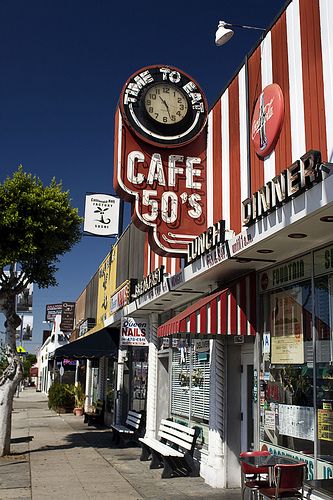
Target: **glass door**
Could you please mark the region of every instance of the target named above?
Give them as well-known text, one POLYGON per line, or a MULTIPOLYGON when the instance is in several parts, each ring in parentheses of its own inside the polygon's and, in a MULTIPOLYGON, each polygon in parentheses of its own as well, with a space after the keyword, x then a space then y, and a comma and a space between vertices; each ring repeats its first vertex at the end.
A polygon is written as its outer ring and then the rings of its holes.
POLYGON ((241 451, 248 451, 253 449, 254 445, 254 408, 253 395, 254 373, 254 354, 253 345, 249 346, 247 345, 243 347, 241 355, 241 364, 242 368, 241 377, 241 451))

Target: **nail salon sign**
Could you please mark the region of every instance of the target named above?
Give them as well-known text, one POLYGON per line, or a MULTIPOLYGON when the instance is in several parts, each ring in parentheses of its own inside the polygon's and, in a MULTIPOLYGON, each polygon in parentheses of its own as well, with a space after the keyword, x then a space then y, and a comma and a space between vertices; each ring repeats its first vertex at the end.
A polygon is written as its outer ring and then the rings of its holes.
POLYGON ((148 331, 148 320, 144 318, 127 317, 122 319, 121 326, 120 345, 124 347, 125 346, 136 346, 143 347, 148 346, 148 342, 146 338, 148 331))

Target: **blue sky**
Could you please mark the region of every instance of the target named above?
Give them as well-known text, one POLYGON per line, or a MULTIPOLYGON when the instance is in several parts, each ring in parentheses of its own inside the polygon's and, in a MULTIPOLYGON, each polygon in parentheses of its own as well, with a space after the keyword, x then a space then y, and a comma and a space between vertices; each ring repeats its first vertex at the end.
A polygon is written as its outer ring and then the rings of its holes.
MULTIPOLYGON (((72 202, 83 216, 84 198, 86 192, 112 192, 114 115, 121 88, 130 75, 143 66, 162 63, 179 67, 196 79, 206 94, 210 106, 216 101, 224 87, 258 39, 260 32, 241 29, 235 30, 235 35, 227 45, 219 48, 214 45, 214 38, 218 21, 222 19, 232 23, 268 27, 285 4, 285 0, 229 0, 188 1, 172 0, 139 2, 131 0, 116 2, 108 0, 0 0, 0 181, 10 175, 21 162, 26 171, 35 174, 48 184, 54 175, 71 194, 72 202)), ((76 299, 96 270, 110 248, 112 240, 105 238, 83 237, 82 241, 68 254, 61 259, 57 278, 60 286, 46 290, 34 289, 34 326, 33 343, 24 343, 32 353, 41 339, 46 304, 76 299)))

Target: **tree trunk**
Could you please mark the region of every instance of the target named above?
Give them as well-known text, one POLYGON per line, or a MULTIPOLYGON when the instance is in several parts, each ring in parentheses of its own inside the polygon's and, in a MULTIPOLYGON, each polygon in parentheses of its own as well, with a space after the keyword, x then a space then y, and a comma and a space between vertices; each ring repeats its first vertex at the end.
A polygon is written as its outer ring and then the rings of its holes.
POLYGON ((20 325, 21 321, 20 317, 16 314, 16 297, 14 293, 10 293, 6 298, 3 310, 6 320, 5 324, 6 330, 5 354, 8 362, 8 366, 0 376, 0 456, 8 455, 10 452, 11 428, 12 416, 13 400, 17 387, 23 376, 23 369, 21 360, 16 348, 16 328, 20 325))

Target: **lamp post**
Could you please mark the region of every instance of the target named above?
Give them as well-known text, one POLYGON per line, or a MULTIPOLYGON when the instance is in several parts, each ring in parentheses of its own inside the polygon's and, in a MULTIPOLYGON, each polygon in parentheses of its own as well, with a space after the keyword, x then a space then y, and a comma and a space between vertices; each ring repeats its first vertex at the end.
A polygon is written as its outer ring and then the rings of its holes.
POLYGON ((238 28, 250 29, 254 30, 265 31, 267 30, 264 28, 245 25, 241 25, 228 23, 224 21, 219 21, 218 28, 216 32, 215 39, 215 43, 217 46, 221 46, 228 42, 232 37, 234 33, 234 32, 231 28, 235 27, 238 28))

